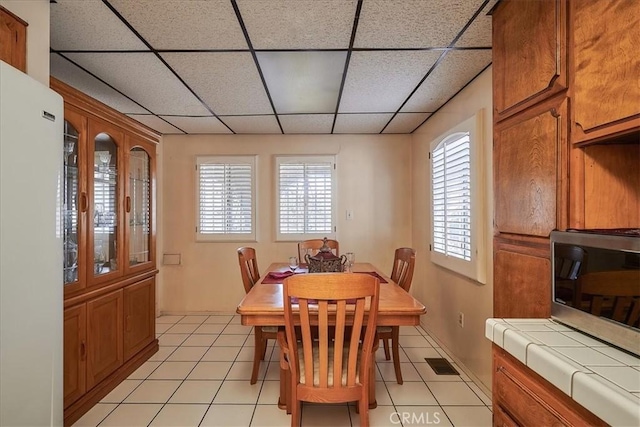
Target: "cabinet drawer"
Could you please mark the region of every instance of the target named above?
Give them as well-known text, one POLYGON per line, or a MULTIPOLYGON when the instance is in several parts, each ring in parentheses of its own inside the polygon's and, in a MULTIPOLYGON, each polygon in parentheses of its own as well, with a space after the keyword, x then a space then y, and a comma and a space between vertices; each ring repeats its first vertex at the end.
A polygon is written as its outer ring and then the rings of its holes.
POLYGON ((494 406, 493 409, 494 410, 493 417, 493 427, 519 427, 517 423, 499 406, 494 406))
POLYGON ((495 392, 503 407, 511 414, 517 414, 517 418, 521 425, 565 426, 556 416, 551 413, 541 401, 514 376, 514 372, 502 364, 498 364, 495 371, 497 388, 495 392))
POLYGON ((495 423, 499 420, 507 425, 538 426, 606 426, 607 424, 534 372, 499 347, 494 344, 493 349, 494 358, 493 363, 493 408, 500 408, 507 416, 496 411, 495 423))

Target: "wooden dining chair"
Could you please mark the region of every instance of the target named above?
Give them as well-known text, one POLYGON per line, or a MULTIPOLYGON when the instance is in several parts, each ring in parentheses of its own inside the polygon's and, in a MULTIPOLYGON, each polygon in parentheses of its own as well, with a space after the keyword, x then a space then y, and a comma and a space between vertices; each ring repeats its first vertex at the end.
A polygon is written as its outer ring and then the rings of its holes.
MULTIPOLYGON (((306 250, 311 250, 311 256, 314 256, 320 249, 324 243, 324 239, 309 239, 298 243, 298 257, 301 262, 305 262, 305 257, 306 250)), ((337 240, 327 239, 327 246, 333 250, 336 256, 339 256, 339 244, 337 240)))
MULTIPOLYGON (((415 263, 415 249, 405 247, 396 249, 394 259, 391 275, 391 280, 408 292, 411 286, 415 263)), ((396 378, 398 384, 403 384, 399 353, 399 326, 384 326, 378 328, 377 332, 379 337, 383 343, 386 360, 390 360, 389 341, 391 341, 391 348, 393 356, 393 361, 396 378)))
MULTIPOLYGON (((260 275, 258 267, 255 249, 251 247, 241 247, 237 249, 242 281, 247 294, 251 289, 260 279, 260 275)), ((260 365, 260 361, 264 359, 269 338, 270 339, 277 340, 277 327, 261 326, 256 326, 254 329, 255 345, 254 350, 254 356, 252 372, 250 384, 256 384, 260 365)))
POLYGON ((377 345, 376 328, 379 300, 379 279, 369 275, 330 273, 293 275, 285 279, 283 289, 285 328, 277 335, 281 351, 281 363, 286 363, 289 385, 287 394, 292 413, 291 426, 300 426, 301 401, 320 403, 340 403, 357 401, 361 427, 369 426, 369 400, 370 386, 374 385, 373 354, 377 345))

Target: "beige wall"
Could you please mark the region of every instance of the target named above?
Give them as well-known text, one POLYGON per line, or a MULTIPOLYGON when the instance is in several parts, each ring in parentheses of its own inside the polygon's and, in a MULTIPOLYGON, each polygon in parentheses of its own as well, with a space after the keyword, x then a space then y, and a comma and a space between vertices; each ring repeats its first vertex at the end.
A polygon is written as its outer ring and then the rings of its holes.
POLYGON ((4 7, 28 23, 27 30, 27 73, 32 77, 48 87, 50 70, 49 64, 50 32, 50 5, 49 0, 0 0, 0 5, 4 7))
POLYGON ((432 117, 412 135, 412 181, 413 185, 412 200, 412 244, 418 253, 412 288, 414 295, 424 303, 428 312, 422 319, 423 325, 490 389, 491 383, 491 344, 484 336, 485 319, 492 316, 493 307, 492 242, 493 197, 492 192, 492 93, 491 70, 490 67, 432 117), (487 255, 487 284, 483 285, 429 262, 429 245, 431 232, 430 217, 430 196, 429 185, 430 167, 428 159, 429 146, 432 141, 459 123, 475 114, 480 109, 484 109, 484 128, 483 155, 485 196, 483 198, 485 206, 485 248, 487 255), (465 317, 464 329, 457 325, 458 312, 463 312, 465 317))
POLYGON ((163 200, 159 208, 163 217, 160 228, 161 245, 158 249, 161 261, 163 253, 180 253, 183 265, 175 266, 160 265, 159 308, 162 313, 181 312, 207 312, 216 311, 233 312, 244 294, 235 248, 245 245, 254 246, 257 251, 259 266, 263 271, 272 262, 285 260, 289 256, 297 253, 297 242, 275 242, 275 224, 273 155, 278 154, 335 154, 337 162, 337 234, 342 252, 355 251, 357 259, 371 262, 386 272, 390 273, 395 247, 411 245, 411 135, 236 135, 222 136, 210 135, 172 136, 166 135, 161 144, 162 175, 159 188, 163 200), (220 155, 224 154, 257 155, 257 211, 257 242, 211 243, 195 243, 195 155, 220 155), (344 214, 347 209, 353 210, 354 220, 347 221, 344 214))

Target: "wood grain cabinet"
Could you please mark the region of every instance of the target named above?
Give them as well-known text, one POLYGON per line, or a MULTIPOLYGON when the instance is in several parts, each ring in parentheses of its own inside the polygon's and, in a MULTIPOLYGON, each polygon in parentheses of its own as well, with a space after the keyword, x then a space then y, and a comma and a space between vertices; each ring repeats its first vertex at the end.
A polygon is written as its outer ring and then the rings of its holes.
POLYGON ((65 104, 64 153, 64 172, 61 193, 63 217, 63 264, 65 319, 64 363, 65 367, 65 426, 73 423, 159 349, 155 334, 155 277, 157 273, 155 245, 155 201, 156 145, 161 135, 51 77, 51 87, 63 96, 65 104))
POLYGON ((128 359, 143 349, 155 339, 155 280, 150 278, 124 288, 124 358, 128 359))
POLYGON ((0 6, 0 59, 23 72, 26 72, 26 43, 27 23, 6 9, 0 6))
POLYGON ((548 245, 546 240, 541 240, 542 243, 531 243, 525 246, 521 242, 515 243, 510 243, 497 238, 494 243, 494 287, 500 288, 500 292, 494 293, 494 316, 501 318, 522 318, 535 317, 546 318, 550 317, 551 283, 551 265, 548 245))
POLYGON ((566 159, 566 149, 567 139, 566 128, 568 123, 566 101, 529 110, 495 126, 494 131, 494 152, 495 228, 501 233, 507 233, 546 237, 558 226, 557 217, 564 217, 566 213, 558 213, 558 209, 566 211, 558 197, 566 159))
POLYGON ((90 389, 108 376, 123 364, 123 293, 121 289, 88 301, 87 307, 87 388, 90 389))
MULTIPOLYGON (((637 79, 640 74, 640 15, 635 1, 502 0, 493 11, 494 187, 494 317, 549 317, 551 308, 551 268, 549 234, 553 229, 582 228, 637 228, 640 224, 640 89, 637 79)), ((601 421, 518 362, 503 354, 495 358, 493 394, 494 425, 601 425, 601 421)))
POLYGON ((493 350, 493 364, 494 426, 606 426, 607 424, 572 400, 569 396, 565 394, 500 348, 494 345, 493 350))
POLYGON ((634 132, 636 144, 640 127, 640 85, 638 81, 640 74, 640 15, 637 2, 625 0, 613 1, 572 1, 571 5, 573 46, 571 50, 573 62, 572 108, 574 121, 573 136, 573 143, 594 142, 634 132))
POLYGON ((567 38, 566 33, 567 9, 566 0, 505 0, 499 4, 493 14, 493 52, 494 120, 499 121, 559 92, 567 89, 567 38))
POLYGON ((86 390, 86 358, 87 354, 86 341, 87 334, 86 325, 86 304, 81 304, 64 310, 64 326, 63 330, 64 338, 64 365, 63 369, 64 375, 64 406, 65 408, 82 396, 86 390))

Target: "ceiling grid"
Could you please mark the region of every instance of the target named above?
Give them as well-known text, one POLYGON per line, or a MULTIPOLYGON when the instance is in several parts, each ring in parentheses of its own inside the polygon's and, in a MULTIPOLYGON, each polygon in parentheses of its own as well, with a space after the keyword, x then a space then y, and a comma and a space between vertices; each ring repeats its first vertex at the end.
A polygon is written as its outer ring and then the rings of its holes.
POLYGON ((186 2, 179 0, 59 0, 51 5, 51 75, 163 134, 250 134, 411 133, 491 64, 491 18, 488 13, 498 0, 193 0, 186 2))

